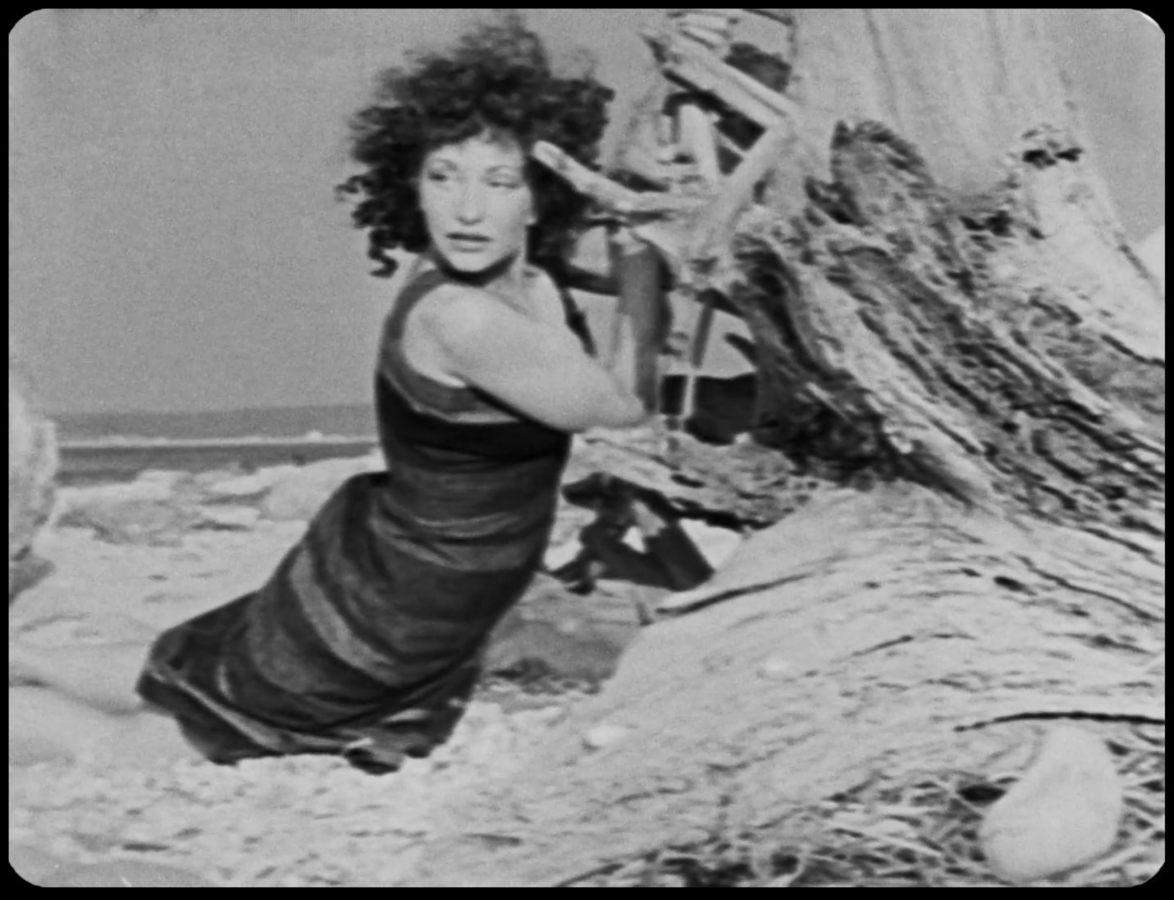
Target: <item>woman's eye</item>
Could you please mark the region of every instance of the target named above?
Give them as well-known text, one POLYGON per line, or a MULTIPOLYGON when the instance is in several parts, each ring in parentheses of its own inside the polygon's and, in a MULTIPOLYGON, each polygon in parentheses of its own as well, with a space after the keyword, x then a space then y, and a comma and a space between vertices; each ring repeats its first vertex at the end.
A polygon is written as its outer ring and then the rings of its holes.
MULTIPOLYGON (((491 187, 499 188, 514 189, 520 187, 520 183, 513 181, 495 181, 490 183, 491 187)), ((438 183, 446 182, 450 180, 449 176, 444 173, 434 172, 427 175, 427 180, 438 183)))

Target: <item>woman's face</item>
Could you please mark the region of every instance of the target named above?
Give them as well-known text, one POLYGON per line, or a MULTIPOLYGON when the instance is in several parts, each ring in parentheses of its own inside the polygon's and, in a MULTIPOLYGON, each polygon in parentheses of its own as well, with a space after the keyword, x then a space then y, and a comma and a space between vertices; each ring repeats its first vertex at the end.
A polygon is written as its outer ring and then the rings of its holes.
POLYGON ((524 177, 525 156, 517 142, 507 137, 498 142, 483 135, 432 150, 424 159, 420 174, 419 195, 432 246, 455 270, 472 273, 479 272, 525 249, 528 227, 536 221, 532 192, 524 177))

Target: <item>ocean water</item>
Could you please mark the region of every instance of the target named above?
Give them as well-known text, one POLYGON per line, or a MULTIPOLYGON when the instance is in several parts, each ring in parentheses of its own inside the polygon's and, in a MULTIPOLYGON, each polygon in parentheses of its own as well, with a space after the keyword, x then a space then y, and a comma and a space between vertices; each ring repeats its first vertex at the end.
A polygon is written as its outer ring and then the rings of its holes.
POLYGON ((68 414, 53 416, 58 429, 60 452, 59 484, 67 486, 129 481, 148 469, 198 472, 224 468, 247 472, 260 468, 289 463, 306 464, 320 459, 368 455, 377 445, 373 413, 370 405, 349 405, 179 413, 68 414))
MULTIPOLYGON (((132 480, 144 470, 157 469, 197 472, 218 469, 239 469, 245 472, 268 466, 291 463, 308 463, 327 458, 368 455, 377 445, 373 404, 355 404, 179 413, 60 414, 51 417, 57 426, 61 461, 58 480, 63 486, 132 480)), ((754 414, 755 377, 750 373, 716 378, 704 375, 697 382, 694 434, 702 439, 725 444, 750 427, 754 414)), ((662 413, 677 413, 681 408, 684 390, 683 376, 666 374, 662 386, 662 413)))
POLYGON ((264 467, 293 463, 304 464, 329 458, 365 456, 378 446, 374 440, 346 442, 324 440, 318 441, 255 443, 157 444, 153 445, 63 446, 60 451, 59 485, 76 486, 132 481, 145 470, 166 470, 192 472, 215 470, 233 470, 245 474, 264 467))
POLYGON ((58 414, 51 417, 57 425, 59 440, 65 443, 103 441, 198 440, 236 440, 265 438, 288 440, 299 440, 315 434, 353 438, 373 438, 376 433, 373 405, 367 404, 312 406, 169 413, 132 413, 58 414))

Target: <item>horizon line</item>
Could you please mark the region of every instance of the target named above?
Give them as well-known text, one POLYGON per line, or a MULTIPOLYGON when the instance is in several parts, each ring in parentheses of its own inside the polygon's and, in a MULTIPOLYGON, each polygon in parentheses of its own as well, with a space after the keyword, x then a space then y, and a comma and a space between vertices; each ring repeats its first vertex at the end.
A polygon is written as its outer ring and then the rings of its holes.
POLYGON ((182 415, 220 413, 245 413, 303 409, 373 406, 370 400, 297 404, 277 404, 266 406, 230 407, 164 410, 158 409, 128 409, 62 410, 42 409, 42 414, 50 418, 58 416, 145 415, 182 415))

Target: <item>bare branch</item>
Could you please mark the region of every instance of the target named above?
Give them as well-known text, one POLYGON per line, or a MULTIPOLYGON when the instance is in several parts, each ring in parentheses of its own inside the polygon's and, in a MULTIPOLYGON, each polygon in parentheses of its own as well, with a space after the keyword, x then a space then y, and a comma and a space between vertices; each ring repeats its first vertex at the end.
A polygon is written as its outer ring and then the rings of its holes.
POLYGON ((794 18, 787 12, 783 10, 771 9, 750 9, 746 8, 741 11, 773 20, 788 27, 794 27, 794 18))
POLYGON ((537 142, 530 152, 534 158, 568 181, 576 190, 590 198, 618 218, 634 224, 639 222, 695 213, 706 205, 710 198, 704 196, 688 197, 653 192, 643 193, 630 190, 580 164, 560 149, 546 142, 537 142))
POLYGON ((633 205, 638 195, 605 177, 586 168, 556 146, 539 140, 530 151, 533 158, 564 179, 577 191, 589 197, 605 209, 616 212, 633 205))
POLYGON ((653 29, 646 29, 642 36, 658 60, 663 74, 671 80, 684 83, 693 88, 713 95, 735 110, 763 127, 770 127, 781 115, 799 120, 799 110, 794 102, 765 86, 752 77, 724 63, 708 50, 653 29))
POLYGON ((792 143, 795 133, 789 121, 785 120, 777 123, 758 140, 737 169, 726 181, 718 198, 699 223, 687 255, 691 259, 711 259, 729 240, 738 217, 753 201, 754 188, 783 157, 785 151, 792 143))

